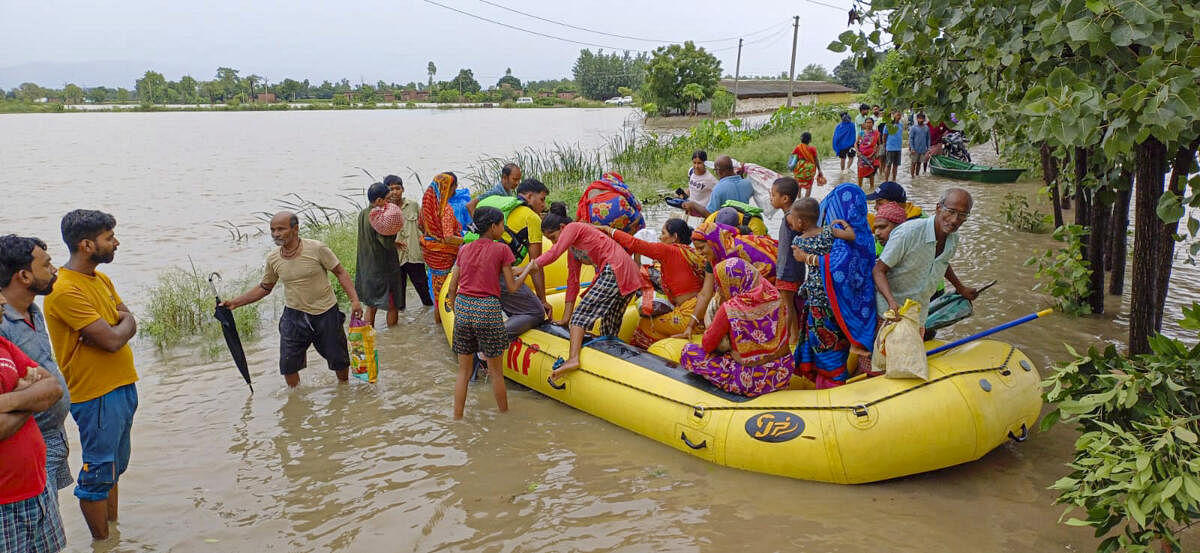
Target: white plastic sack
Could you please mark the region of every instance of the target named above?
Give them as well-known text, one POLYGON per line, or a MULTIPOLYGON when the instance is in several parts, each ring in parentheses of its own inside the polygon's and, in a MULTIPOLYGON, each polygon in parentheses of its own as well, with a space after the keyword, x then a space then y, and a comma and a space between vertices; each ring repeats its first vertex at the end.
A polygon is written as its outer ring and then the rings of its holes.
MULTIPOLYGON (((871 361, 873 371, 884 370, 887 378, 903 379, 912 378, 928 380, 929 371, 920 324, 920 305, 909 298, 899 310, 899 320, 886 322, 877 334, 871 361)), ((885 315, 885 319, 893 318, 890 311, 885 315)))

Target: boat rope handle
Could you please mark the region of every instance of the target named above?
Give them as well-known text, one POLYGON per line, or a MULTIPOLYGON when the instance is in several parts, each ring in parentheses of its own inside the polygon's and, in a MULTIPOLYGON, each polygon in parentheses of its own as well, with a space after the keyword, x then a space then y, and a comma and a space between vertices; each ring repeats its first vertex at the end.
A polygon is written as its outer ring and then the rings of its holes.
MULTIPOLYGON (((707 411, 844 411, 849 411, 860 417, 869 416, 868 408, 930 385, 956 377, 998 371, 1005 375, 1011 374, 1008 365, 1015 352, 1015 346, 1010 345, 1010 349, 1001 364, 991 367, 972 369, 943 375, 864 403, 853 405, 811 406, 746 406, 742 405, 722 406, 707 406, 689 403, 594 372, 581 366, 577 370, 609 382, 614 383, 650 396, 692 409, 694 414, 699 418, 707 411)), ((539 349, 535 351, 556 360, 553 368, 557 368, 565 361, 561 358, 539 349)), ((613 340, 615 337, 598 337, 587 343, 613 340)), ((565 389, 565 383, 556 386, 548 377, 548 383, 555 389, 565 389)))

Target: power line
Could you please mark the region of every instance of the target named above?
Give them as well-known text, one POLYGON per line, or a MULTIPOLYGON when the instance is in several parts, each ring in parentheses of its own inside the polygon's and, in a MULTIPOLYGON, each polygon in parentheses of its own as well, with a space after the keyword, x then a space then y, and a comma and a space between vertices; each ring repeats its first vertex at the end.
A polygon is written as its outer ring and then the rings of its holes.
POLYGON ((845 12, 849 12, 849 8, 847 8, 827 3, 816 0, 804 0, 813 4, 831 8, 834 9, 845 12))
MULTIPOLYGON (((659 43, 669 43, 680 44, 686 41, 644 38, 605 32, 578 26, 563 22, 545 18, 529 13, 504 6, 488 0, 478 0, 482 3, 511 12, 535 19, 573 29, 617 38, 639 41, 659 43)), ((720 42, 735 40, 742 37, 735 36, 726 38, 701 40, 692 40, 691 42, 697 43, 720 42)), ((742 36, 751 36, 776 27, 776 24, 742 36)))
MULTIPOLYGON (((787 29, 783 28, 772 34, 755 40, 747 41, 743 44, 743 47, 773 39, 777 39, 781 36, 786 33, 787 29)), ((710 50, 713 52, 725 51, 739 48, 735 45, 733 46, 710 50)))
POLYGON ((423 0, 424 2, 480 20, 524 32, 529 34, 571 43, 615 50, 624 50, 642 53, 649 53, 648 51, 628 48, 618 48, 610 46, 575 40, 530 30, 484 17, 442 4, 433 0, 423 0))

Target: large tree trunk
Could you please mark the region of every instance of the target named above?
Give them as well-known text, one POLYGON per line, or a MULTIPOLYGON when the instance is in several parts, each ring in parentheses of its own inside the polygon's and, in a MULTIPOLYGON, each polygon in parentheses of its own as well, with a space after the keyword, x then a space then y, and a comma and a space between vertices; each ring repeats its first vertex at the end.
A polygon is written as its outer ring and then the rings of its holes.
POLYGON ((1148 337, 1156 330, 1155 326, 1161 307, 1157 290, 1159 280, 1157 273, 1162 263, 1154 257, 1159 250, 1157 241, 1164 226, 1157 217, 1156 208, 1163 190, 1166 156, 1166 147, 1152 136, 1136 146, 1135 229, 1129 335, 1129 354, 1149 353, 1148 337))
POLYGON ((1113 214, 1110 224, 1111 230, 1110 234, 1111 246, 1109 257, 1112 263, 1109 287, 1109 294, 1118 296, 1123 295, 1127 252, 1127 238, 1129 219, 1129 207, 1132 185, 1132 174, 1127 170, 1123 170, 1121 177, 1121 186, 1117 189, 1113 209, 1113 214))
MULTIPOLYGON (((1075 213, 1074 224, 1084 227, 1085 232, 1081 237, 1081 254, 1083 259, 1090 259, 1089 253, 1090 235, 1087 228, 1090 221, 1090 211, 1089 192, 1082 184, 1087 177, 1088 169, 1088 149, 1076 146, 1073 158, 1074 168, 1073 182, 1075 201, 1075 213)), ((1092 266, 1093 271, 1098 269, 1102 272, 1104 268, 1092 266)))
MULTIPOLYGON (((1178 230, 1178 221, 1171 223, 1164 223, 1160 238, 1157 243, 1158 251, 1155 255, 1155 259, 1160 263, 1156 288, 1160 308, 1156 314, 1155 329, 1161 330, 1165 304, 1173 262, 1175 243, 1174 237, 1178 230)), ((1181 201, 1186 187, 1186 181, 1193 165, 1197 149, 1200 145, 1200 137, 1186 146, 1181 148, 1176 152, 1170 179, 1167 183, 1167 191, 1176 195, 1181 201)))
POLYGON ((1094 314, 1103 314, 1105 307, 1104 300, 1105 264, 1104 259, 1107 252, 1106 241, 1111 237, 1107 227, 1110 211, 1108 207, 1103 205, 1102 198, 1106 184, 1099 188, 1091 191, 1090 221, 1088 255, 1088 259, 1092 272, 1090 279, 1090 288, 1087 300, 1094 314))
POLYGON ((1062 204, 1060 200, 1060 190, 1058 180, 1058 162, 1057 158, 1053 156, 1050 148, 1044 141, 1041 145, 1040 150, 1044 184, 1049 190, 1053 206, 1054 227, 1057 228, 1063 226, 1062 204))

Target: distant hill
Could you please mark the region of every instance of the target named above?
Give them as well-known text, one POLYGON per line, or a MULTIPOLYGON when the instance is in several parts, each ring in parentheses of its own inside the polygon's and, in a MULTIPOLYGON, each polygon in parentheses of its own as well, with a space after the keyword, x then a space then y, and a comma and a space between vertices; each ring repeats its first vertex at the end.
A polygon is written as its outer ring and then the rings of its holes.
MULTIPOLYGON (((135 81, 149 69, 163 73, 169 79, 177 78, 186 72, 179 68, 148 61, 130 60, 106 60, 68 63, 56 63, 36 62, 0 67, 0 88, 7 90, 14 88, 25 82, 32 82, 44 87, 60 88, 67 83, 74 83, 82 87, 106 86, 112 88, 124 87, 133 90, 135 81)), ((211 77, 206 73, 203 77, 211 77)))

